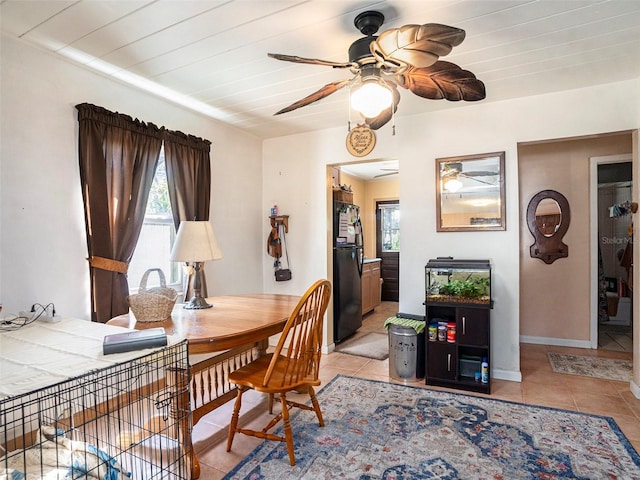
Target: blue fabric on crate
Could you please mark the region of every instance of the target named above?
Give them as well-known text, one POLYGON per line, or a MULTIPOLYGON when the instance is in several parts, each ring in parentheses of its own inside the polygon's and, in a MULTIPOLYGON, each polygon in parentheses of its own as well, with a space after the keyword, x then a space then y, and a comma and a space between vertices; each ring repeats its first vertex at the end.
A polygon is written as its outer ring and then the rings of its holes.
POLYGON ((83 443, 79 445, 85 448, 78 457, 72 458, 72 463, 68 468, 65 478, 74 479, 88 478, 88 476, 101 478, 101 480, 119 480, 124 476, 130 479, 133 473, 122 471, 118 462, 115 458, 110 456, 107 452, 90 443, 83 443), (90 459, 90 464, 85 463, 90 459), (102 472, 104 476, 99 476, 102 472))
POLYGON ((48 426, 43 426, 39 433, 37 443, 21 452, 17 450, 7 454, 4 468, 0 468, 0 478, 5 478, 10 473, 10 480, 41 478, 42 472, 47 473, 47 478, 83 479, 118 480, 126 480, 132 477, 131 472, 123 471, 119 462, 107 452, 89 443, 69 439, 63 430, 48 426), (25 471, 16 471, 17 467, 25 471))
POLYGON ((384 326, 386 328, 392 324, 414 328, 414 329, 418 335, 425 329, 426 323, 425 321, 418 320, 399 317, 390 317, 385 321, 384 326))
POLYGON ((0 468, 0 478, 5 478, 8 480, 25 480, 25 475, 21 472, 17 470, 0 468))

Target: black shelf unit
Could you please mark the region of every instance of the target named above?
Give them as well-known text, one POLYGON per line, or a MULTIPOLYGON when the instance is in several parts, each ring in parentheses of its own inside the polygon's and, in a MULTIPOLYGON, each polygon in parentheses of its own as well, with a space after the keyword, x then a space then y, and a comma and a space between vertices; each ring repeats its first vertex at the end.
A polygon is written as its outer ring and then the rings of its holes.
POLYGON ((491 392, 491 374, 486 384, 476 380, 474 374, 481 371, 481 361, 485 356, 491 365, 490 344, 490 312, 494 303, 490 298, 490 287, 491 269, 489 261, 455 260, 447 257, 430 260, 425 269, 426 288, 425 303, 427 328, 431 325, 443 322, 455 324, 455 341, 440 340, 430 341, 429 334, 425 338, 425 384, 488 394, 491 392), (449 301, 438 294, 433 282, 440 283, 457 278, 470 278, 469 272, 486 276, 489 280, 488 297, 481 303, 459 298, 450 297, 449 301))
POLYGON ((460 389, 482 393, 490 394, 491 388, 491 375, 487 384, 475 380, 474 371, 480 371, 480 364, 483 357, 490 359, 490 307, 470 304, 432 304, 426 303, 426 316, 428 325, 438 321, 456 322, 456 341, 452 343, 445 341, 432 341, 426 340, 426 384, 460 389), (477 369, 469 367, 477 365, 477 369))

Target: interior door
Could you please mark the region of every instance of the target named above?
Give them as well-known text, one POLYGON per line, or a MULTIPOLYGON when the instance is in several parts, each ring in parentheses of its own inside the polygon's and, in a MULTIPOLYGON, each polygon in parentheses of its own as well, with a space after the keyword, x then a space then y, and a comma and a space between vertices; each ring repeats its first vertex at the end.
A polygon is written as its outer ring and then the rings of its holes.
POLYGON ((400 217, 400 207, 399 200, 376 201, 376 257, 381 258, 381 278, 383 278, 381 300, 399 302, 399 259, 400 249, 399 245, 400 235, 399 223, 400 217))

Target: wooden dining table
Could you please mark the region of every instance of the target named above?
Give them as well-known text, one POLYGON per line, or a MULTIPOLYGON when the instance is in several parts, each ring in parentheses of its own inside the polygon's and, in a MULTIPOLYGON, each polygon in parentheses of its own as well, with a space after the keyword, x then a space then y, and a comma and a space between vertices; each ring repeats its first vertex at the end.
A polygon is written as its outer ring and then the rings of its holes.
MULTIPOLYGON (((175 304, 170 318, 154 322, 138 322, 132 312, 110 319, 107 324, 140 330, 151 328, 163 327, 167 334, 187 339, 190 363, 189 401, 192 414, 192 425, 196 424, 202 417, 235 397, 236 387, 227 380, 231 372, 253 361, 267 352, 269 337, 281 332, 299 300, 299 296, 275 294, 241 294, 209 297, 205 300, 213 307, 204 309, 185 309, 183 304, 175 304)), ((192 447, 190 426, 185 426, 186 435, 183 442, 192 459, 192 479, 200 477, 200 467, 192 447)))

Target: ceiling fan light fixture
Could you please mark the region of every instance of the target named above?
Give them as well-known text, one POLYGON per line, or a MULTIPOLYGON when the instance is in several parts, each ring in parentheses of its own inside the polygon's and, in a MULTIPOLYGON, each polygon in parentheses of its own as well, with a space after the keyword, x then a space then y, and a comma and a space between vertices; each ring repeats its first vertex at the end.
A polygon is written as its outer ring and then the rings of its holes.
POLYGON ((397 86, 402 86, 419 97, 436 100, 443 99, 454 101, 477 101, 486 98, 485 85, 471 73, 452 63, 438 60, 464 40, 466 34, 463 29, 435 23, 409 24, 377 33, 386 18, 381 12, 366 10, 357 15, 353 24, 365 36, 355 40, 348 49, 349 62, 339 62, 272 53, 267 55, 278 60, 297 63, 327 66, 334 68, 347 69, 354 75, 350 78, 329 83, 302 99, 278 111, 275 115, 292 111, 323 99, 346 86, 350 86, 349 119, 349 131, 351 131, 351 119, 352 109, 363 115, 367 127, 373 131, 392 121, 392 131, 395 136, 395 113, 400 97, 397 86))
POLYGON ((456 176, 449 179, 444 183, 444 188, 449 192, 455 193, 461 189, 463 185, 461 181, 457 179, 457 174, 456 176))
POLYGON ((380 82, 378 78, 373 77, 368 79, 363 80, 362 84, 351 93, 351 105, 353 109, 359 112, 366 118, 373 118, 379 115, 382 111, 391 106, 393 99, 393 93, 388 87, 380 82))

